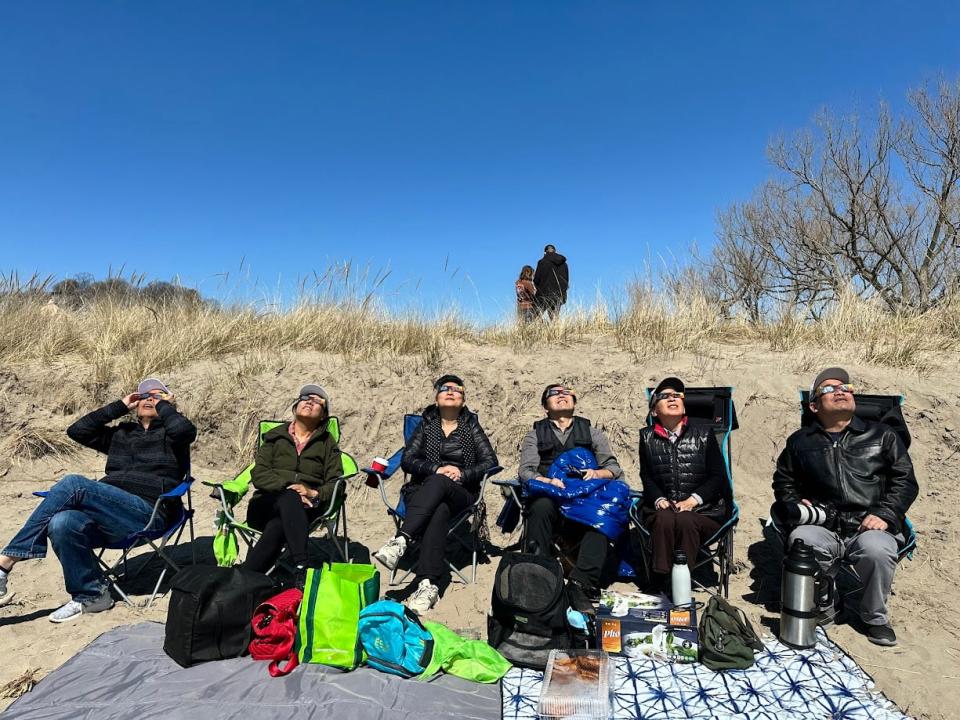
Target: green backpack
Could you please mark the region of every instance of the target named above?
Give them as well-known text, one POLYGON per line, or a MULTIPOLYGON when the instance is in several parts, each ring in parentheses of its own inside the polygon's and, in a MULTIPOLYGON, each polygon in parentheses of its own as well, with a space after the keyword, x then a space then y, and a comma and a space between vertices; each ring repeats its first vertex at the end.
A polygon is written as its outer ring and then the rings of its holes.
POLYGON ((762 650, 764 646, 744 613, 738 608, 719 596, 712 596, 699 622, 699 639, 700 663, 713 670, 746 669, 754 664, 754 651, 762 650))

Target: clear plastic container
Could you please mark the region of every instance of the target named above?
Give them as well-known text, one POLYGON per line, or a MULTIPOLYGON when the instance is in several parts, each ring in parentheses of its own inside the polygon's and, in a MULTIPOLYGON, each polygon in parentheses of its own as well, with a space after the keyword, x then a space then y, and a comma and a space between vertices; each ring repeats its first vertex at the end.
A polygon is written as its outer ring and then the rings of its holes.
POLYGON ((538 712, 541 720, 608 720, 612 715, 612 670, 610 657, 606 652, 598 650, 552 650, 548 659, 538 706, 538 712))

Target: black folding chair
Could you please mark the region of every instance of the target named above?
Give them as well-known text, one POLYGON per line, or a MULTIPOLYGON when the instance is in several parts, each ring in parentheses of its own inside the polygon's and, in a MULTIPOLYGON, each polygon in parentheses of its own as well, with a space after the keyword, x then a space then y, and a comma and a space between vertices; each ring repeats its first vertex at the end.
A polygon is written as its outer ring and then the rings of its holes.
MULTIPOLYGON (((724 461, 730 494, 725 498, 732 512, 719 529, 702 543, 693 570, 707 565, 716 567, 718 592, 724 597, 729 596, 729 579, 734 565, 734 538, 740 515, 740 509, 735 499, 732 470, 732 433, 739 427, 731 387, 686 387, 684 401, 689 425, 694 426, 708 426, 715 432, 724 461)), ((646 576, 650 577, 651 538, 649 530, 642 522, 642 491, 638 491, 631 507, 630 515, 633 526, 637 529, 641 547, 641 558, 646 576)), ((694 583, 703 589, 711 590, 699 581, 694 574, 694 583)), ((648 414, 646 423, 652 426, 654 418, 648 414)), ((647 388, 648 399, 654 388, 647 388)))
MULTIPOLYGON (((905 399, 904 395, 874 395, 856 393, 855 398, 856 407, 855 415, 862 419, 886 424, 896 432, 906 448, 910 447, 912 438, 902 413, 902 406, 905 399)), ((905 558, 912 559, 917 546, 917 536, 914 526, 906 516, 903 531, 904 541, 898 545, 898 561, 905 558)), ((809 409, 809 390, 800 391, 801 427, 807 427, 816 421, 816 415, 809 409)), ((789 533, 779 526, 771 515, 766 524, 781 538, 785 548, 789 533)), ((855 575, 846 564, 843 568, 855 575)))

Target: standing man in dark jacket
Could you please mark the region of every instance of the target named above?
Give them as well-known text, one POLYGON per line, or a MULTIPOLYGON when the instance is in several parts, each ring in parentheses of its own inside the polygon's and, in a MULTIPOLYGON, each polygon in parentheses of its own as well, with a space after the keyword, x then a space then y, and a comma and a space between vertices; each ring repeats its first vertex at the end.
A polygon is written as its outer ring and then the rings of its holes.
MULTIPOLYGON (((563 480, 544 477, 554 460, 565 451, 581 446, 593 453, 599 468, 584 471, 584 479, 606 478, 619 479, 623 474, 605 433, 592 425, 588 419, 574 415, 577 398, 573 389, 560 384, 550 384, 544 390, 540 399, 547 416, 535 423, 522 441, 518 472, 520 481, 537 480, 563 488, 563 480)), ((526 516, 524 552, 532 552, 548 557, 552 555, 555 533, 565 536, 567 540, 580 541, 580 551, 568 585, 575 609, 591 613, 592 607, 589 598, 599 596, 601 576, 610 546, 608 538, 598 530, 563 518, 551 497, 536 497, 525 508, 526 516)))
POLYGON ((897 563, 898 547, 905 542, 904 527, 905 515, 918 493, 918 486, 909 454, 894 430, 884 424, 856 418, 854 390, 846 370, 835 367, 824 370, 815 378, 810 391, 810 409, 816 416, 817 422, 793 432, 778 459, 773 484, 776 500, 782 503, 829 506, 834 528, 814 524, 800 525, 790 533, 789 544, 799 539, 812 547, 824 572, 834 577, 841 559, 851 563, 864 587, 859 612, 868 639, 875 644, 889 646, 896 645, 896 635, 889 622, 887 604, 897 563))
POLYGON ((566 257, 558 253, 553 245, 547 245, 544 249, 544 255, 538 262, 533 281, 537 291, 535 302, 541 316, 545 311, 553 321, 558 316, 562 305, 566 303, 569 283, 569 272, 566 257))
POLYGON ((456 375, 443 375, 434 384, 435 402, 422 412, 422 421, 407 442, 403 452, 401 466, 411 479, 402 489, 406 510, 399 532, 372 556, 391 571, 396 569, 410 542, 418 539, 422 542, 415 580, 416 589, 407 601, 407 606, 419 615, 433 608, 439 597, 439 582, 446 573, 445 550, 450 520, 477 501, 483 479, 498 463, 497 457, 475 414, 466 406, 464 381, 456 375))
POLYGON ((650 410, 655 423, 640 430, 639 452, 640 472, 643 488, 643 522, 650 529, 652 542, 652 570, 662 585, 673 565, 673 553, 676 548, 683 549, 690 569, 694 569, 701 544, 716 532, 728 517, 733 502, 720 448, 712 429, 706 426, 689 426, 685 408, 685 385, 679 378, 667 377, 659 383, 650 398, 650 410))
POLYGON ((132 533, 143 530, 163 530, 175 517, 176 507, 160 503, 156 515, 153 510, 159 497, 183 481, 189 465, 189 447, 196 437, 195 426, 175 409, 173 396, 162 382, 151 377, 140 383, 137 391, 81 418, 68 428, 67 435, 77 442, 107 455, 105 476, 98 482, 79 475, 67 475, 55 484, 0 555, 0 605, 7 604, 13 597, 7 586, 9 574, 14 564, 22 560, 46 557, 48 538, 62 566, 66 589, 72 599, 48 617, 52 622, 61 623, 79 618, 83 614, 109 610, 114 604, 93 549, 122 541, 132 533), (109 425, 130 412, 136 413, 137 421, 109 425))

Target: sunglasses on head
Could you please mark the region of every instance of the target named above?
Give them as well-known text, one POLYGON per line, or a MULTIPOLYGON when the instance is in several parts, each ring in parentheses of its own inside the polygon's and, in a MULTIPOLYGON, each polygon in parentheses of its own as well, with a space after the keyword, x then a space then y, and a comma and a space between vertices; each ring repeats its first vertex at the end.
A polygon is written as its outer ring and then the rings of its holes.
POLYGON ((855 392, 855 387, 851 384, 844 384, 832 385, 828 384, 818 388, 815 394, 818 396, 829 394, 839 391, 852 394, 855 392))
POLYGON ((298 399, 299 402, 311 402, 315 404, 324 404, 325 400, 321 397, 314 395, 301 395, 298 399))
POLYGON ((674 399, 679 400, 685 398, 685 393, 682 392, 665 391, 654 394, 654 398, 656 402, 663 400, 670 400, 674 399))
POLYGON ((463 395, 465 393, 465 389, 463 386, 454 384, 444 384, 437 389, 437 394, 449 392, 455 393, 463 395))
POLYGON ((564 395, 575 396, 576 394, 573 388, 561 387, 555 387, 548 390, 546 394, 546 398, 554 397, 560 395, 564 395))

